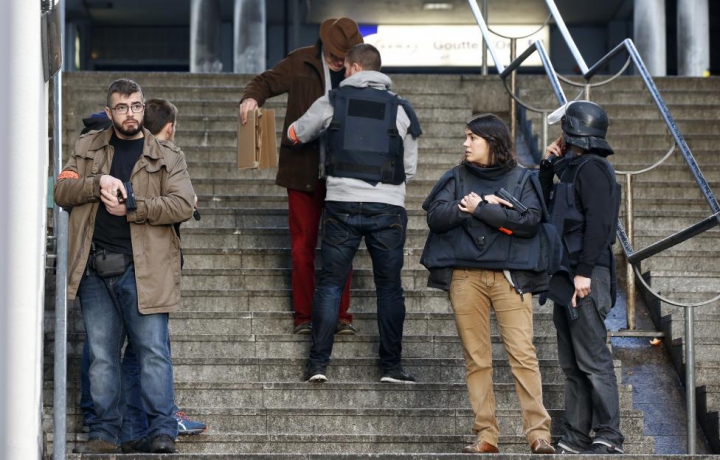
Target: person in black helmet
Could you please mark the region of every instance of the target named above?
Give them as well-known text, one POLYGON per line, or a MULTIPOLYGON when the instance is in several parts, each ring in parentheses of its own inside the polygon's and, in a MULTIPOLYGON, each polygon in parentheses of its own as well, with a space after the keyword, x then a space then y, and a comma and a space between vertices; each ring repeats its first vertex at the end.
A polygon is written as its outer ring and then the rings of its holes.
POLYGON ((564 251, 561 271, 552 276, 548 297, 554 301, 554 319, 558 341, 558 357, 565 376, 565 418, 563 434, 557 446, 557 453, 606 454, 622 454, 623 435, 620 431, 619 393, 611 354, 606 344, 606 328, 604 320, 615 302, 616 284, 614 259, 611 247, 615 238, 615 223, 618 215, 620 191, 612 167, 605 158, 614 152, 605 139, 609 119, 600 105, 587 101, 574 101, 562 107, 548 118, 550 124, 562 120, 563 135, 547 147, 540 169, 540 179, 545 200, 549 206, 553 223, 562 237, 564 251), (553 184, 555 175, 560 181, 553 184))

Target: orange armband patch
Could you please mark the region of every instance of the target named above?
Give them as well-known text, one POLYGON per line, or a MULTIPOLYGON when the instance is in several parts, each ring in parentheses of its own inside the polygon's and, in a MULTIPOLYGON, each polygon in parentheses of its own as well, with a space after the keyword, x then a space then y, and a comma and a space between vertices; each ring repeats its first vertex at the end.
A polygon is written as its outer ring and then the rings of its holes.
POLYGON ((500 226, 499 231, 504 233, 508 235, 512 235, 513 233, 512 231, 503 227, 501 227, 500 226))
POLYGON ((58 177, 58 180, 67 179, 79 179, 79 175, 77 172, 69 170, 63 170, 58 177))
POLYGON ((293 145, 297 145, 299 142, 299 141, 295 132, 294 125, 291 125, 289 128, 288 132, 288 136, 291 141, 292 141, 293 145))

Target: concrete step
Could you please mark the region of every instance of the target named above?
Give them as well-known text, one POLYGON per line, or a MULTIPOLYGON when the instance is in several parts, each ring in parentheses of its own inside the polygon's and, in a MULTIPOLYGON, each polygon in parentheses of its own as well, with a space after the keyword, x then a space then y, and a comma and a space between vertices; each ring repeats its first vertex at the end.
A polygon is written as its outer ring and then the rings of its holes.
MULTIPOLYGON (((229 312, 252 311, 279 311, 284 312, 293 311, 290 288, 269 290, 263 288, 256 290, 198 290, 182 289, 182 311, 225 311, 229 312)), ((405 296, 406 312, 411 313, 447 313, 451 311, 447 293, 435 289, 429 290, 405 290, 405 296)), ((376 297, 374 289, 353 289, 351 293, 351 313, 365 313, 376 312, 376 297)))
MULTIPOLYGON (((603 105, 610 119, 613 120, 613 127, 617 126, 614 120, 625 117, 630 118, 648 120, 655 120, 662 123, 663 119, 657 107, 653 104, 608 103, 603 105)), ((706 104, 675 104, 668 107, 673 118, 681 120, 694 120, 715 119, 720 117, 720 107, 710 106, 706 104)))
MULTIPOLYGON (((200 289, 204 290, 215 289, 261 289, 290 288, 291 270, 283 268, 270 268, 266 269, 217 269, 183 270, 183 287, 190 289, 200 289)), ((402 286, 406 289, 426 289, 426 285, 428 274, 427 270, 414 270, 408 269, 401 272, 402 286)), ((351 288, 370 289, 375 288, 372 270, 366 269, 354 269, 353 274, 351 288)))
POLYGON ((716 273, 720 273, 720 259, 714 254, 704 251, 680 251, 667 250, 641 262, 642 272, 649 271, 653 272, 660 271, 695 272, 707 271, 716 273))
MULTIPOLYGON (((423 383, 407 384, 367 383, 335 383, 329 381, 323 384, 303 383, 217 383, 175 382, 176 401, 179 407, 268 409, 310 408, 321 409, 351 408, 356 409, 387 409, 391 408, 414 409, 470 409, 466 383, 423 383)), ((517 409, 519 405, 514 384, 494 383, 497 413, 517 409)), ((564 403, 564 384, 543 383, 543 403, 546 408, 553 409, 562 408, 564 403)), ((619 393, 621 410, 632 410, 632 387, 620 385, 619 393)), ((45 382, 43 396, 45 405, 52 405, 53 389, 51 382, 45 382)), ((68 407, 74 407, 79 401, 79 390, 69 387, 68 407)))
MULTIPOLYGON (((695 337, 695 356, 696 364, 703 363, 703 365, 712 368, 717 368, 720 364, 718 361, 718 354, 720 351, 720 340, 716 337, 695 337)), ((714 378, 706 372, 704 381, 699 379, 699 371, 696 370, 696 386, 711 385, 717 381, 717 373, 714 378)), ((685 342, 675 338, 673 345, 681 345, 680 350, 683 362, 685 362, 685 342)))
MULTIPOLYGON (((711 339, 720 336, 720 315, 716 313, 695 313, 694 333, 696 337, 711 339)), ((672 314, 662 319, 671 323, 672 335, 671 339, 682 338, 685 333, 685 309, 676 308, 672 314)))
MULTIPOLYGON (((672 140, 661 148, 647 149, 625 149, 615 148, 615 154, 609 157, 610 162, 619 170, 630 170, 631 165, 642 166, 638 169, 645 169, 663 158, 672 145, 672 140)), ((217 147, 218 146, 206 147, 181 144, 179 140, 177 144, 182 147, 188 162, 201 163, 205 165, 209 163, 229 163, 236 164, 237 158, 237 151, 236 146, 217 147)), ((419 166, 428 166, 432 164, 438 164, 434 167, 448 169, 458 163, 462 156, 462 140, 459 135, 457 145, 446 149, 426 148, 421 140, 419 147, 419 166)), ((692 153, 696 161, 701 167, 715 164, 716 154, 715 149, 693 149, 692 153)), ((677 148, 674 153, 666 160, 665 164, 682 165, 687 164, 677 148)), ((243 171, 248 174, 254 174, 270 172, 275 173, 275 168, 266 171, 248 170, 243 171)), ((69 148, 73 146, 69 144, 65 145, 69 148)))
MULTIPOLYGON (((720 95, 714 90, 703 91, 683 90, 667 90, 660 92, 661 97, 670 108, 672 114, 672 107, 676 105, 715 105, 720 103, 720 95)), ((623 88, 610 91, 597 92, 591 95, 591 99, 602 106, 609 104, 645 104, 649 106, 655 106, 651 96, 648 91, 627 90, 623 88)), ((535 89, 519 88, 519 96, 522 101, 538 107, 557 108, 558 104, 549 84, 545 89, 535 89)))
MULTIPOLYGON (((720 90, 720 78, 715 77, 705 78, 673 76, 666 77, 653 77, 654 83, 660 92, 676 90, 689 91, 707 91, 720 90)), ((647 91, 643 81, 639 76, 621 76, 616 79, 602 86, 592 88, 591 92, 594 94, 618 91, 616 90, 620 89, 638 91, 647 91)), ((544 75, 523 75, 518 77, 518 86, 524 88, 543 89, 547 89, 548 85, 547 77, 544 75)), ((565 75, 564 77, 583 86, 586 82, 585 79, 576 75, 565 75)), ((604 81, 610 76, 606 75, 598 75, 589 82, 593 84, 604 81)), ((572 86, 562 83, 563 88, 567 91, 572 86)))
MULTIPOLYGON (((205 356, 266 359, 270 358, 301 359, 307 358, 311 342, 309 335, 294 335, 290 334, 264 335, 239 334, 232 321, 225 318, 209 318, 203 321, 195 320, 191 331, 175 332, 172 341, 173 355, 189 357, 205 356)), ((462 344, 457 336, 441 335, 403 335, 403 358, 442 358, 463 356, 462 344)), ((354 336, 335 336, 332 358, 367 358, 376 359, 378 355, 379 339, 377 335, 358 334, 354 336)), ((534 342, 538 359, 557 359, 556 337, 552 335, 535 337, 534 342)), ((499 336, 493 334, 491 338, 493 359, 505 359, 505 351, 499 336)), ((74 344, 74 354, 80 355, 82 337, 78 335, 78 339, 74 344)), ((217 313, 207 313, 212 317, 218 317, 217 313)))
POLYGON ((705 386, 705 392, 707 400, 707 405, 709 411, 714 409, 720 407, 720 385, 717 384, 717 378, 715 383, 710 383, 705 386))
MULTIPOLYGON (((468 454, 457 454, 464 446, 474 441, 474 436, 407 435, 403 436, 373 435, 294 435, 260 435, 236 433, 182 437, 177 444, 180 454, 173 455, 172 459, 185 460, 223 460, 236 459, 239 455, 248 460, 436 460, 463 460, 468 458, 468 454)), ((689 457, 681 456, 632 455, 654 451, 653 439, 648 437, 630 437, 625 440, 624 450, 632 459, 641 460, 667 459, 672 460, 689 457)), ((529 454, 529 448, 524 436, 509 436, 501 435, 498 443, 503 458, 524 460, 538 457, 529 454)), ((132 455, 133 460, 154 460, 157 455, 132 455)), ((72 446, 85 440, 85 435, 74 439, 69 439, 72 446)), ((67 460, 79 460, 86 457, 72 453, 67 460)), ((96 455, 98 459, 116 457, 108 455, 96 455)), ((587 457, 569 455, 568 459, 581 459, 587 457)), ((607 456, 597 456, 598 460, 610 460, 607 456)), ((693 456, 692 459, 710 457, 693 456)))
MULTIPOLYGON (((250 177, 256 179, 270 179, 274 181, 277 171, 276 169, 254 170, 250 173, 246 170, 238 170, 236 159, 230 162, 216 162, 210 163, 202 161, 198 162, 188 162, 188 171, 193 181, 200 179, 236 179, 241 180, 250 177)), ((418 164, 416 175, 410 180, 431 180, 436 181, 447 171, 457 164, 457 160, 455 163, 440 164, 428 163, 422 163, 418 164)), ((456 152, 450 156, 458 160, 460 155, 456 152)))
MULTIPOLYGON (((626 113, 625 109, 626 105, 619 102, 616 107, 617 115, 609 114, 610 120, 608 131, 608 138, 610 139, 617 134, 629 134, 656 135, 661 136, 670 135, 670 131, 656 107, 652 112, 650 104, 642 104, 648 109, 642 110, 633 110, 634 105, 630 105, 631 109, 626 113), (639 116, 634 116, 636 111, 639 116)), ((717 129, 711 122, 709 118, 698 118, 698 113, 689 113, 687 118, 675 113, 670 109, 676 125, 684 136, 690 135, 717 134, 717 129)), ((532 123, 534 132, 539 132, 542 125, 542 119, 540 114, 532 114, 526 118, 532 123)), ((560 124, 551 126, 551 133, 559 132, 561 128, 560 124)))
MULTIPOLYGON (((220 312, 200 310, 191 311, 183 310, 172 314, 170 318, 170 329, 174 339, 185 335, 210 334, 214 332, 221 334, 267 335, 293 334, 293 311, 281 311, 220 312)), ((406 313, 403 332, 407 336, 457 336, 454 313, 406 313)), ((357 330, 357 335, 378 336, 377 316, 375 312, 353 313, 353 324, 357 330)), ((556 335, 551 313, 534 313, 534 336, 552 337, 556 335)), ((499 335, 495 315, 491 313, 490 322, 491 334, 495 336, 499 335)), ((71 340, 84 341, 83 334, 71 340)), ((231 356, 223 352, 222 356, 231 356)), ((198 340, 204 337, 199 337, 193 340, 198 340)), ((197 356, 211 356, 205 354, 197 356)), ((78 331, 84 330, 78 327, 78 331)))
MULTIPOLYGON (((337 435, 344 434, 348 436, 371 435, 396 436, 453 436, 466 436, 473 423, 473 412, 468 409, 291 409, 267 409, 253 410, 231 409, 209 409, 190 412, 195 417, 208 425, 208 430, 200 437, 222 435, 226 433, 262 435, 308 435, 330 433, 337 435)), ((522 414, 519 410, 507 410, 497 416, 500 432, 507 436, 523 437, 522 414)), ((624 410, 621 416, 621 430, 626 437, 643 437, 642 412, 624 410)), ((551 431, 554 436, 560 436, 564 410, 549 410, 550 414, 555 422, 551 431)), ((69 428, 71 433, 79 433, 82 423, 81 415, 71 417, 69 428)))
MULTIPOLYGON (((183 224, 181 229, 190 228, 236 228, 240 229, 255 228, 288 228, 288 212, 285 206, 279 209, 275 209, 267 205, 263 209, 255 207, 244 208, 238 207, 220 207, 200 208, 202 216, 200 221, 191 220, 183 224)), ((658 206, 634 207, 635 228, 676 231, 686 228, 710 216, 711 212, 706 202, 695 202, 679 210, 667 210, 658 206)), ((427 229, 427 216, 425 211, 418 207, 420 203, 414 200, 411 206, 406 203, 408 219, 408 229, 427 229)), ((620 216, 625 216, 623 207, 620 216)))
MULTIPOLYGON (((185 228, 182 232, 182 239, 183 247, 190 248, 285 248, 290 246, 289 233, 287 229, 273 228, 226 229, 185 228)), ((406 248, 424 248, 428 230, 407 229, 406 248)), ((360 247, 365 247, 363 242, 360 247)))
MULTIPOLYGON (((209 249, 183 249, 186 269, 208 269, 215 268, 219 269, 232 268, 264 268, 268 267, 281 268, 291 268, 290 248, 249 249, 227 249, 223 248, 217 249, 207 248, 209 249)), ((421 269, 422 267, 419 262, 422 253, 422 249, 405 248, 404 268, 421 269)), ((367 249, 360 248, 353 259, 353 267, 360 268, 372 268, 372 263, 367 249)), ((320 267, 321 257, 319 248, 316 253, 316 267, 320 267)))
MULTIPOLYGON (((285 359, 277 358, 238 358, 232 357, 222 358, 205 356, 190 358, 177 355, 174 348, 173 365, 176 382, 215 383, 247 383, 258 382, 301 383, 305 372, 306 358, 285 359)), ((404 368, 423 383, 463 383, 465 379, 465 359, 422 359, 410 358, 404 361, 404 368)), ((374 383, 379 381, 381 376, 378 359, 369 358, 334 359, 328 370, 328 377, 334 382, 374 383)), ((544 381, 562 381, 564 377, 557 360, 540 360, 540 370, 544 381)), ((514 382, 507 359, 493 362, 493 382, 510 384, 514 382)), ((74 382, 79 379, 80 372, 80 356, 72 356, 69 362, 69 374, 74 382)), ((49 368, 54 360, 49 359, 45 366, 49 368)))
MULTIPOLYGON (((218 114, 207 114, 184 110, 179 107, 178 127, 182 130, 237 130, 238 124, 237 103, 233 110, 218 114)), ((444 108, 421 106, 415 111, 424 130, 431 128, 431 124, 439 122, 444 123, 452 123, 462 128, 472 114, 470 108, 444 108)), ((286 111, 283 100, 283 107, 276 110, 276 125, 282 128, 286 111)), ((272 99, 273 104, 272 108, 279 103, 272 99)))
MULTIPOLYGON (((194 179, 193 184, 195 192, 200 196, 217 196, 219 200, 224 196, 252 195, 271 196, 287 195, 286 189, 276 186, 273 179, 194 179)), ((679 171, 677 179, 669 182, 660 177, 649 177, 643 174, 635 179, 634 198, 656 198, 669 195, 678 198, 697 198, 699 190, 697 183, 690 175, 679 171), (668 192, 678 192, 672 195, 668 192)), ((411 197, 427 197, 437 180, 423 180, 419 179, 410 181, 407 185, 407 195, 411 197)), ((712 190, 720 189, 720 178, 707 179, 708 184, 712 190)), ((438 177, 442 174, 439 172, 438 177)))

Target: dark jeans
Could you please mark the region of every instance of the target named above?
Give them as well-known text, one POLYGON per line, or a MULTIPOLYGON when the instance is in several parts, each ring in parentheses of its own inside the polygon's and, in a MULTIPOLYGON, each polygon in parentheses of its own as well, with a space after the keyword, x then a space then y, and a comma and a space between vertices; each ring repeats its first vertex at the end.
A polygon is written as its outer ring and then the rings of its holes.
POLYGON ((90 425, 89 437, 98 437, 115 444, 127 439, 121 439, 121 425, 125 408, 120 357, 120 352, 126 338, 132 343, 139 362, 142 402, 146 410, 149 423, 148 435, 153 438, 161 434, 167 434, 173 438, 177 436, 178 425, 173 416, 174 397, 173 390, 173 374, 168 343, 169 335, 167 314, 141 315, 138 310, 138 303, 134 267, 132 263, 121 276, 101 279, 93 268, 85 273, 79 287, 79 293, 89 348, 90 365, 89 372, 90 392, 96 417, 90 425))
POLYGON ((610 287, 610 273, 608 268, 598 266, 593 270, 590 295, 577 301, 578 320, 568 321, 566 307, 555 304, 554 309, 554 322, 557 332, 559 361, 565 375, 565 422, 561 442, 568 447, 582 451, 589 447, 593 441, 622 447, 624 438, 620 431, 619 393, 612 355, 606 344, 607 331, 604 320, 611 308, 610 287), (589 437, 591 429, 595 432, 594 440, 589 437))
MULTIPOLYGON (((121 433, 121 442, 134 441, 146 435, 149 427, 147 415, 143 405, 140 386, 140 367, 131 343, 127 342, 121 363, 121 368, 123 385, 124 409, 121 433)), ((84 424, 90 425, 95 418, 92 399, 90 392, 89 370, 90 364, 89 346, 86 339, 84 345, 81 366, 81 398, 80 405, 84 420, 84 424)), ((176 403, 173 407, 173 413, 180 411, 176 403)), ((167 346, 170 347, 170 341, 167 346)))
POLYGON ((314 296, 312 314, 312 344, 309 357, 309 364, 323 366, 329 364, 339 312, 340 299, 356 252, 363 237, 372 261, 377 298, 377 314, 380 337, 379 355, 384 371, 399 366, 401 361, 403 328, 405 313, 405 302, 401 279, 407 223, 407 213, 403 207, 379 203, 345 202, 330 202, 326 203, 323 219, 323 232, 321 248, 322 264, 314 296))

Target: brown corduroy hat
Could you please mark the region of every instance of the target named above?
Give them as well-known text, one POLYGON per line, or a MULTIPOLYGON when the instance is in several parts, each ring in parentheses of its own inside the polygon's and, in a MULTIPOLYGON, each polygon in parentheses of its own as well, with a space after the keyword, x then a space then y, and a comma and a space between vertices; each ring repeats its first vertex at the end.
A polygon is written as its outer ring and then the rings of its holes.
POLYGON ((324 47, 335 56, 344 58, 350 49, 356 45, 364 42, 362 36, 359 31, 357 23, 349 18, 344 17, 337 19, 330 19, 326 20, 321 24, 320 31, 320 38, 324 47))

